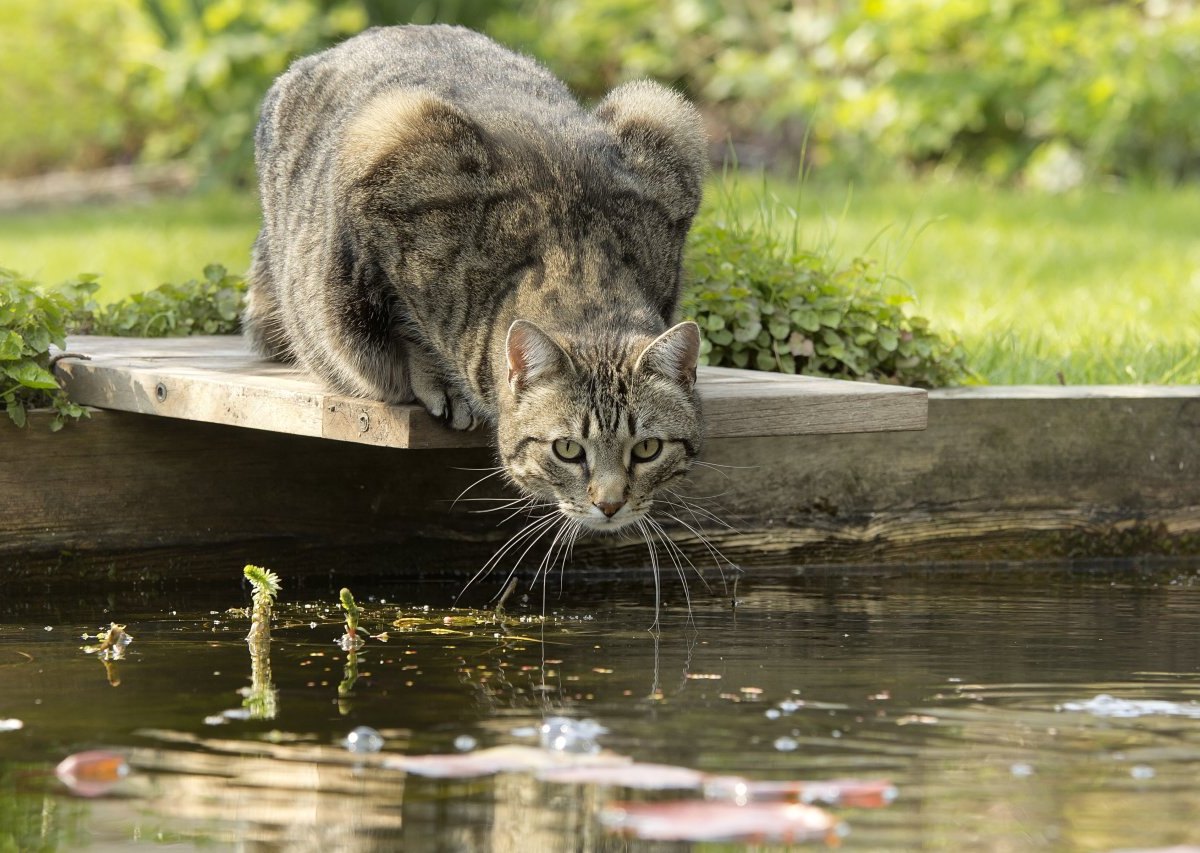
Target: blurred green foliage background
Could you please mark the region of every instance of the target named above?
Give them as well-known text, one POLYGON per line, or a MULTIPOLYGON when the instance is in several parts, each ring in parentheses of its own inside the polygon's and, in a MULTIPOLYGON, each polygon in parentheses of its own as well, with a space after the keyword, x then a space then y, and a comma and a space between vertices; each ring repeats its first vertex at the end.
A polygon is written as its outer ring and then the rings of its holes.
MULTIPOLYGON (((843 283, 848 299, 901 299, 963 342, 972 377, 991 382, 1200 382, 1200 231, 1200 0, 510 0, 0 0, 0 179, 129 163, 191 162, 204 181, 195 194, 0 213, 0 264, 51 285, 82 272, 98 273, 105 301, 129 296, 166 281, 183 281, 212 261, 244 272, 257 220, 251 140, 261 97, 289 62, 377 24, 446 22, 467 25, 538 57, 588 102, 624 80, 650 76, 684 91, 702 108, 714 143, 713 156, 773 173, 747 195, 716 173, 696 231, 721 251, 742 251, 725 227, 741 215, 757 245, 787 244, 843 283)), ((711 326, 740 322, 747 297, 725 286, 756 263, 767 291, 782 272, 768 254, 719 277, 700 251, 687 271, 723 313, 711 326)), ((746 318, 746 336, 763 316, 746 318)))
POLYGON ((702 105, 718 142, 729 139, 742 162, 795 168, 803 152, 808 164, 852 176, 949 169, 1058 191, 1097 177, 1176 182, 1200 171, 1200 8, 1191 0, 675 0, 669 3, 615 0, 106 0, 0 0, 0 71, 4 76, 0 107, 12 120, 0 124, 0 171, 13 176, 54 168, 190 157, 206 168, 244 182, 251 176, 251 134, 261 94, 289 61, 375 24, 446 21, 481 29, 540 58, 585 97, 596 97, 624 79, 648 76, 680 86, 702 105))

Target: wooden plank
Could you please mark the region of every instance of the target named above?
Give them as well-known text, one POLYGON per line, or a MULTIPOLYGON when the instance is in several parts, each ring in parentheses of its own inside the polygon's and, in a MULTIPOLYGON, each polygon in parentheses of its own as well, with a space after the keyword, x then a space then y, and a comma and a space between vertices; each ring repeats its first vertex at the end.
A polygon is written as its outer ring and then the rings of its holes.
MULTIPOLYGON (((709 442, 702 457, 719 468, 696 467, 680 489, 703 508, 735 526, 731 531, 705 522, 708 534, 729 558, 752 570, 762 564, 870 563, 874 564, 1200 555, 1200 387, 1122 388, 1080 396, 1074 389, 982 388, 931 392, 928 431, 723 438, 709 442)), ((487 447, 396 454, 369 445, 99 410, 90 418, 51 434, 48 415, 34 413, 26 430, 0 420, 0 591, 11 578, 53 573, 63 551, 97 559, 96 575, 126 579, 148 573, 163 577, 206 571, 236 572, 248 561, 294 571, 439 575, 462 570, 468 578, 522 523, 516 518, 498 527, 499 515, 471 512, 484 504, 453 501, 494 461, 487 447)), ((581 540, 567 578, 588 564, 611 572, 645 567, 647 547, 635 536, 591 536, 581 540)), ((657 515, 699 567, 713 565, 704 547, 663 513, 657 515)), ((512 496, 499 477, 472 488, 468 497, 512 496)), ((539 545, 523 563, 528 578, 544 553, 539 545)))
MULTIPOLYGON (((86 354, 90 359, 64 358, 58 364, 58 373, 73 400, 89 406, 398 448, 459 448, 488 446, 491 437, 485 429, 469 432, 452 431, 417 405, 395 406, 331 393, 312 376, 296 368, 256 357, 239 336, 149 339, 77 336, 68 341, 68 352, 86 354)), ((925 428, 927 401, 924 390, 741 370, 705 367, 699 371, 698 383, 709 437, 918 430, 925 428)))

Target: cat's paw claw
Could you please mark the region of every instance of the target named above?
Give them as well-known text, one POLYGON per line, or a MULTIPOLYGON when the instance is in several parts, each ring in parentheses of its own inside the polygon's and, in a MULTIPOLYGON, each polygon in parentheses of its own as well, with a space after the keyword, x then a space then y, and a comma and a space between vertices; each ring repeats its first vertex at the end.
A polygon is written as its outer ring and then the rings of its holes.
POLYGON ((445 415, 446 424, 455 430, 472 430, 479 424, 479 418, 465 397, 454 395, 447 398, 448 402, 448 410, 445 415))

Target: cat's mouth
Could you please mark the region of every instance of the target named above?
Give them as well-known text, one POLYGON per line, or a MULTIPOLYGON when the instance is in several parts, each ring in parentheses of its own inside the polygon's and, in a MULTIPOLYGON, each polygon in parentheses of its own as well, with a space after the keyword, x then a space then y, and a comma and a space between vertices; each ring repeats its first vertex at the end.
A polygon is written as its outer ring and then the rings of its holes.
POLYGON ((576 508, 561 503, 559 509, 567 517, 582 523, 584 527, 592 531, 605 532, 614 532, 637 522, 645 513, 630 509, 627 505, 609 517, 594 506, 588 512, 581 512, 576 508))

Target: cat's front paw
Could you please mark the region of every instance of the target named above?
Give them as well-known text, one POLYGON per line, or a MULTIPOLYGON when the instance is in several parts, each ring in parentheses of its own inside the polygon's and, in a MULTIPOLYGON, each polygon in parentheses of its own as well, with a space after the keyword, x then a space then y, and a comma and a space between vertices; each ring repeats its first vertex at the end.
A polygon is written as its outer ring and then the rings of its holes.
POLYGON ((481 413, 477 412, 465 395, 435 374, 429 372, 415 373, 411 377, 413 394, 431 415, 442 420, 449 427, 459 430, 472 430, 483 420, 481 413))
POLYGON ((454 391, 448 391, 445 396, 445 409, 441 416, 447 425, 456 430, 473 430, 483 421, 482 416, 477 412, 466 397, 454 391))

